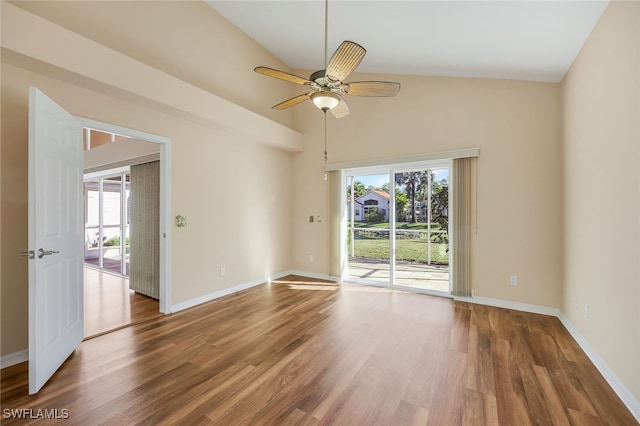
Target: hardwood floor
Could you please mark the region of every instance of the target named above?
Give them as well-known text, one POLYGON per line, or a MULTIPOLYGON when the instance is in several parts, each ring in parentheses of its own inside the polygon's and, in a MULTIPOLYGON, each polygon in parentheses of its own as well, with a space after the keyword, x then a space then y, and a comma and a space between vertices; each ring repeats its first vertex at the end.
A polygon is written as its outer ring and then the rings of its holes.
POLYGON ((556 318, 452 301, 448 299, 349 284, 337 284, 291 276, 172 315, 164 316, 83 342, 77 350, 36 397, 27 395, 26 364, 2 370, 2 409, 68 409, 65 424, 182 424, 251 425, 274 424, 316 425, 321 424, 350 425, 530 425, 635 425, 635 420, 556 318))
POLYGON ((128 279, 121 276, 91 268, 85 266, 84 271, 84 320, 85 338, 91 337, 134 324, 156 317, 160 316, 158 300, 139 294, 129 290, 128 279))

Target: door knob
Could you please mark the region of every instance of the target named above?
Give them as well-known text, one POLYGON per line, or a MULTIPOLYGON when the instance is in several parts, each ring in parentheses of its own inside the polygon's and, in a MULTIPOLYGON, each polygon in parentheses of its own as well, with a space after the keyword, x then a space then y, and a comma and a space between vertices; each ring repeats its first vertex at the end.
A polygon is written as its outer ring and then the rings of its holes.
POLYGON ((51 255, 59 253, 59 251, 52 250, 48 250, 46 251, 41 248, 40 248, 37 253, 38 258, 42 258, 46 255, 51 255))

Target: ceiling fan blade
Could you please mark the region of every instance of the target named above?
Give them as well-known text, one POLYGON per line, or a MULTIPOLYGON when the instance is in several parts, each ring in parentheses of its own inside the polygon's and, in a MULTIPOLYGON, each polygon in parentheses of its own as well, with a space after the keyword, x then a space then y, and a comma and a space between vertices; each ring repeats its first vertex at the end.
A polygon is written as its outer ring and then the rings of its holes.
POLYGON ((343 41, 342 43, 334 53, 326 66, 326 70, 325 74, 328 79, 335 82, 342 81, 359 65, 366 53, 366 49, 356 43, 349 41, 343 41))
POLYGON ((309 93, 302 94, 282 102, 272 107, 272 109, 279 110, 281 110, 289 108, 305 101, 306 101, 313 92, 309 92, 309 93))
POLYGON ((383 81, 362 81, 360 82, 356 82, 346 83, 342 85, 341 90, 343 92, 353 96, 382 97, 391 97, 397 95, 400 89, 400 83, 383 81))
POLYGON ((344 100, 345 99, 341 99, 337 106, 336 106, 330 110, 331 114, 336 118, 340 118, 344 117, 350 113, 349 108, 347 104, 344 100))
POLYGON ((302 85, 308 84, 307 85, 311 84, 311 81, 301 77, 285 72, 270 68, 269 67, 259 66, 254 69, 255 72, 271 77, 283 80, 302 85))

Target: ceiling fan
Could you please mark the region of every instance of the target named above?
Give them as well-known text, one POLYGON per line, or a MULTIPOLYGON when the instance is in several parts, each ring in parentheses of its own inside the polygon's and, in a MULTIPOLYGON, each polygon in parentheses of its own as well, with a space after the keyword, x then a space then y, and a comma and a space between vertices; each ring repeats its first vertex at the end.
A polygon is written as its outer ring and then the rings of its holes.
POLYGON ((267 67, 259 66, 254 69, 255 72, 271 77, 301 85, 309 86, 311 91, 284 101, 272 107, 276 110, 283 110, 299 104, 309 99, 320 109, 324 112, 330 111, 334 117, 341 118, 349 114, 349 108, 344 99, 344 95, 371 97, 391 97, 397 95, 400 89, 400 83, 384 81, 367 81, 343 82, 358 66, 366 54, 366 49, 353 41, 343 41, 327 63, 327 54, 328 0, 325 0, 325 69, 316 71, 307 79, 293 74, 267 67))

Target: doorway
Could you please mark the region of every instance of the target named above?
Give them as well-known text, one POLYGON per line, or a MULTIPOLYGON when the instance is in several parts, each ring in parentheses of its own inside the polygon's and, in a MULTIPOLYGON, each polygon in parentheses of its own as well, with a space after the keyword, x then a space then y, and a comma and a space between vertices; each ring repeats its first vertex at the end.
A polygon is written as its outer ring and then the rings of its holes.
MULTIPOLYGON (((171 211, 171 139, 166 137, 119 126, 90 119, 78 117, 83 127, 105 133, 123 136, 129 138, 128 142, 135 140, 153 143, 157 145, 159 158, 159 202, 160 206, 159 213, 160 230, 159 241, 159 313, 167 314, 171 312, 171 303, 170 299, 171 289, 171 232, 172 228, 171 211)), ((102 165, 111 163, 111 169, 121 160, 105 159, 102 165)), ((148 153, 133 152, 131 157, 144 158, 148 153)))
MULTIPOLYGON (((166 143, 162 143, 163 138, 98 123, 91 122, 84 130, 84 146, 85 164, 84 185, 85 235, 84 268, 85 338, 92 337, 143 321, 169 311, 162 306, 169 302, 162 300, 166 292, 164 288, 168 282, 166 274, 168 251, 165 246, 168 234, 159 230, 171 228, 166 226, 168 195, 166 177, 167 167, 161 163, 167 161, 166 143), (148 259, 138 253, 135 257, 143 262, 152 261, 155 272, 153 277, 145 277, 153 280, 155 291, 153 297, 133 290, 130 278, 133 270, 140 284, 140 270, 146 268, 139 262, 132 266, 131 259, 132 221, 132 180, 133 170, 153 163, 157 164, 155 181, 144 183, 154 186, 157 196, 155 205, 145 205, 145 209, 153 208, 153 216, 158 223, 154 227, 154 258, 148 259)), ((141 208, 137 200, 138 210, 141 208)))
POLYGON ((91 338, 134 324, 139 323, 160 315, 158 300, 136 292, 131 288, 130 271, 131 187, 131 171, 129 166, 84 174, 84 211, 85 235, 83 279, 84 295, 84 338, 91 338))
POLYGON ((369 284, 401 288, 419 292, 447 295, 451 294, 449 238, 451 234, 449 223, 450 160, 407 165, 395 165, 347 170, 345 174, 347 217, 346 225, 347 245, 347 260, 344 275, 347 280, 369 284))

